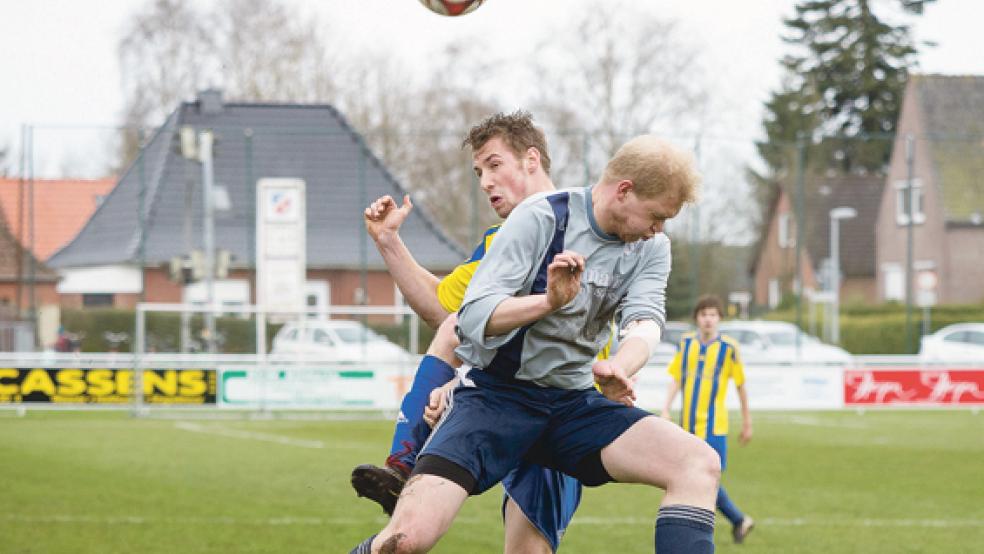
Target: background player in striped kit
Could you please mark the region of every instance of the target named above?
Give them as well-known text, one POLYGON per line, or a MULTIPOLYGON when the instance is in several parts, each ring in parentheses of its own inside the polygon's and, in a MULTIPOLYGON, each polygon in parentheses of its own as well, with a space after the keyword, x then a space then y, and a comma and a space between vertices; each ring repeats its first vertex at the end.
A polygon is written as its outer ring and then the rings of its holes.
MULTIPOLYGON (((707 295, 699 298, 694 310, 694 317, 698 330, 684 336, 677 353, 668 368, 672 381, 662 413, 663 418, 670 419, 670 408, 677 393, 683 391, 680 424, 684 429, 705 440, 720 455, 722 472, 726 468, 727 452, 728 414, 726 406, 727 387, 729 379, 734 381, 738 392, 742 417, 742 429, 738 439, 741 445, 747 444, 752 436, 752 424, 744 381, 744 374, 737 341, 719 333, 718 326, 723 314, 722 301, 715 296, 707 295)), ((731 499, 722 485, 718 491, 716 506, 732 524, 732 534, 735 541, 741 544, 754 527, 754 520, 741 512, 731 499)))

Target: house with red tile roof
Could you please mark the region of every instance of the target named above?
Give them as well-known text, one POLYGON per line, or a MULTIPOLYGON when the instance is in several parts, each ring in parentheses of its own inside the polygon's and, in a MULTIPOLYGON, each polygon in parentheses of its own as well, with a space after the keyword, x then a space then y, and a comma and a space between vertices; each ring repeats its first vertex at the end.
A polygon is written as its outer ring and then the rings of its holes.
POLYGON ((111 178, 93 180, 71 179, 38 179, 0 178, 0 308, 6 318, 24 317, 27 312, 45 305, 57 305, 61 303, 56 288, 58 274, 43 263, 76 236, 102 200, 115 186, 116 180, 111 178))
POLYGON ((112 190, 116 183, 115 178, 90 180, 76 179, 45 179, 23 180, 16 178, 0 178, 0 208, 10 233, 39 260, 45 261, 59 249, 69 243, 78 233, 102 201, 112 190))

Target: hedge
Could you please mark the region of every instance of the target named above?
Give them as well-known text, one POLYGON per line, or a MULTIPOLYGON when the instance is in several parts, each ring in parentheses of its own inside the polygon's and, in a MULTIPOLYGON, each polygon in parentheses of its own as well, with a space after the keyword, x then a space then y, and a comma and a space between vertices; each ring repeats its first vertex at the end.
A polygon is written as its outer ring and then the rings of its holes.
MULTIPOLYGON (((848 306, 841 312, 840 327, 841 346, 853 354, 917 354, 919 349, 919 339, 922 329, 923 309, 913 308, 911 323, 913 337, 912 348, 907 348, 905 326, 905 307, 896 304, 877 306, 848 306)), ((975 304, 971 305, 945 305, 930 309, 930 333, 951 324, 967 322, 984 322, 984 305, 975 304)), ((785 310, 766 314, 765 319, 795 322, 795 311, 785 310)), ((801 318, 804 328, 809 318, 805 308, 801 318)), ((822 314, 818 319, 818 327, 823 325, 822 314)))
MULTIPOLYGON (((82 336, 81 349, 85 352, 106 352, 112 347, 105 336, 107 332, 117 334, 125 333, 128 339, 118 345, 118 352, 131 352, 135 330, 135 311, 105 308, 91 309, 63 309, 61 315, 61 323, 67 332, 82 336)), ((177 352, 180 339, 181 315, 177 313, 149 312, 146 316, 147 349, 163 352, 177 352)), ((221 317, 216 319, 216 330, 221 342, 219 351, 226 353, 255 353, 255 321, 234 317, 221 317)), ((409 347, 409 317, 400 324, 377 324, 371 320, 367 322, 370 327, 403 347, 409 347)), ((201 339, 205 319, 199 314, 191 317, 191 337, 200 347, 204 344, 201 339)), ((421 322, 419 348, 423 352, 434 336, 434 331, 421 322)), ((268 351, 272 344, 272 339, 282 325, 268 322, 267 329, 268 351)))

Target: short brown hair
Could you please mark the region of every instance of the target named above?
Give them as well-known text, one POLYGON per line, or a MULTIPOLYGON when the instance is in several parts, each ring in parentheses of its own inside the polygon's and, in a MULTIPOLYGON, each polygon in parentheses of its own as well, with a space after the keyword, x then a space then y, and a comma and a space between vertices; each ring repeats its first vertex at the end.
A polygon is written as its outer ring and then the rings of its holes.
POLYGON ((530 147, 536 148, 540 155, 540 163, 545 173, 550 174, 550 158, 547 148, 545 136, 542 130, 533 123, 531 114, 526 111, 519 110, 510 114, 496 113, 488 117, 478 124, 472 127, 462 143, 462 148, 469 145, 473 152, 479 150, 489 141, 500 136, 517 157, 521 158, 530 147))
POLYGON ((619 148, 607 165, 602 180, 607 183, 625 180, 632 181, 636 194, 644 198, 653 198, 657 196, 668 195, 681 204, 697 202, 701 178, 692 155, 686 151, 652 135, 641 135, 632 139, 619 148))
POLYGON ((702 310, 711 308, 716 309, 720 317, 724 318, 724 309, 722 300, 715 295, 703 295, 698 299, 693 312, 693 317, 696 321, 697 316, 702 310))

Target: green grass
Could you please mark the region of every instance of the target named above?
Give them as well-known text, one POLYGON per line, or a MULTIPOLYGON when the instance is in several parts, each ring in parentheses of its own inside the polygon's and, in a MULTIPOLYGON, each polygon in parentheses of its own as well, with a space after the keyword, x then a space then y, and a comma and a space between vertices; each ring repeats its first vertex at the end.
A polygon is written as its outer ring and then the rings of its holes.
MULTIPOLYGON (((391 424, 385 421, 132 419, 123 412, 30 412, 24 417, 0 411, 0 553, 345 552, 386 523, 378 507, 355 497, 348 484, 348 472, 355 464, 381 461, 388 446, 391 424)), ((756 413, 755 440, 744 449, 731 442, 729 465, 723 480, 735 502, 760 523, 743 547, 732 546, 727 521, 718 518, 717 552, 766 553, 945 553, 984 552, 984 415, 967 411, 899 412, 756 413)), ((588 491, 560 550, 569 553, 652 553, 652 522, 662 495, 642 486, 609 485, 588 491)), ((453 553, 501 552, 500 489, 469 500, 458 520, 434 552, 453 553)))

